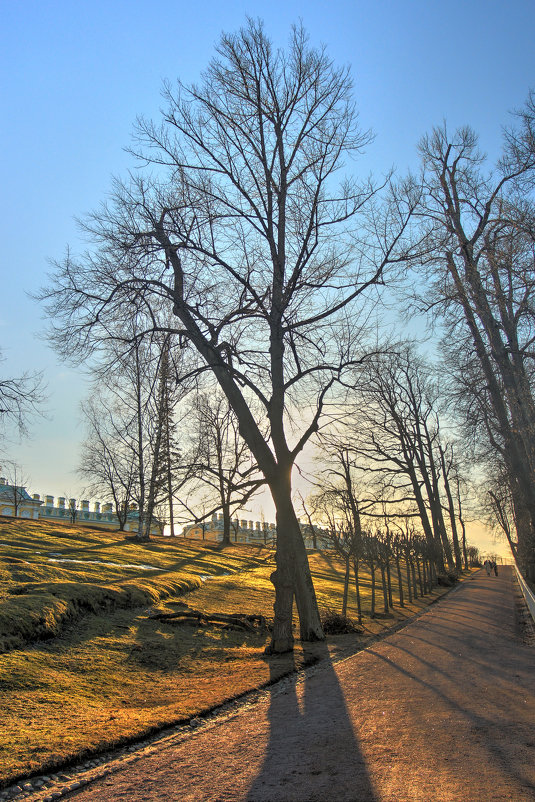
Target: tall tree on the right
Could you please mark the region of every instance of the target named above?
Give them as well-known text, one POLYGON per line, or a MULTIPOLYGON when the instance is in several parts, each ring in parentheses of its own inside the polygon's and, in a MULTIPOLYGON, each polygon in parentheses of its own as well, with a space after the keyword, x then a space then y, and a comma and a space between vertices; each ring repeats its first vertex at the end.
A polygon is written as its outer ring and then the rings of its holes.
POLYGON ((426 291, 418 296, 419 306, 442 316, 446 330, 445 341, 457 351, 460 344, 470 349, 467 359, 477 366, 467 382, 464 376, 468 410, 477 409, 482 430, 504 464, 515 508, 518 542, 517 557, 528 575, 535 579, 535 398, 534 387, 535 349, 535 207, 533 195, 535 176, 535 96, 532 92, 524 109, 518 115, 519 125, 507 131, 503 156, 495 170, 488 170, 486 157, 479 151, 477 136, 469 127, 461 128, 451 136, 445 124, 421 140, 422 171, 419 179, 411 178, 405 187, 412 197, 418 196, 417 216, 427 236, 425 254, 410 264, 426 276, 426 291))

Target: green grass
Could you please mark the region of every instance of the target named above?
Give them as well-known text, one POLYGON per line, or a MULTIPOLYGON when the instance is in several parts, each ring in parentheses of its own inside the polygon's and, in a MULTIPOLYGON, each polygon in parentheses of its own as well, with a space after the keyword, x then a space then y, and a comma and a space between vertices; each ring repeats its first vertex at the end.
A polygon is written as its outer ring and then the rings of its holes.
POLYGON ((153 604, 166 597, 179 595, 202 585, 204 577, 239 571, 261 564, 268 555, 261 548, 220 550, 187 541, 161 538, 142 544, 122 534, 38 521, 17 521, 0 518, 0 653, 37 640, 59 635, 63 627, 85 614, 153 604))
MULTIPOLYGON (((268 577, 273 569, 273 553, 263 548, 234 546, 224 550, 181 539, 158 538, 144 545, 126 539, 123 535, 56 524, 0 519, 0 639, 9 650, 0 655, 0 788, 28 774, 44 772, 209 709, 234 696, 271 681, 300 666, 324 650, 298 644, 294 654, 269 658, 262 654, 268 635, 180 625, 149 618, 151 611, 173 611, 181 600, 207 612, 247 612, 272 616, 273 589, 268 577), (69 559, 114 562, 116 566, 50 562, 50 551, 69 559), (142 569, 141 565, 153 565, 157 570, 142 569), (201 576, 214 577, 203 583, 201 576)), ((365 634, 329 637, 327 647, 333 658, 341 650, 363 648, 379 631, 415 614, 445 591, 440 589, 404 608, 396 607, 387 618, 364 619, 365 634)), ((331 553, 316 553, 309 556, 320 608, 341 610, 344 568, 331 553)), ((362 588, 364 611, 369 612, 370 576, 363 575, 362 588)), ((349 614, 355 617, 354 592, 351 588, 349 614)))

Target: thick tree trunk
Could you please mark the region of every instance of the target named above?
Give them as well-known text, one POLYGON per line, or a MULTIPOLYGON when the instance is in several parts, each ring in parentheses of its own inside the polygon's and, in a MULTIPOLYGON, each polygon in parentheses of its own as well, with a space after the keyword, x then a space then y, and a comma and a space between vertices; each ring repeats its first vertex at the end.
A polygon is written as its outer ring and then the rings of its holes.
POLYGON ((275 618, 272 642, 268 648, 269 653, 279 653, 293 650, 292 614, 294 593, 299 619, 301 640, 306 641, 324 640, 324 636, 305 547, 291 497, 291 487, 288 470, 287 478, 283 475, 270 483, 270 488, 275 505, 277 529, 276 570, 271 577, 275 588, 275 618))
POLYGON ((275 589, 274 618, 272 638, 265 650, 267 654, 278 654, 292 651, 294 642, 293 629, 293 606, 294 590, 287 539, 283 537, 278 537, 277 542, 276 561, 277 567, 270 577, 275 589))

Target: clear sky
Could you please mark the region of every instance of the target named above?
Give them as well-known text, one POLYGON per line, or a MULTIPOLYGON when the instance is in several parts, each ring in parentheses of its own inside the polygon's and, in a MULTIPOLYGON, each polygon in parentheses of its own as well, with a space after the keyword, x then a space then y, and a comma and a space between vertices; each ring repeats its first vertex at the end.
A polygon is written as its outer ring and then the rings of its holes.
POLYGON ((357 166, 362 174, 379 173, 394 165, 402 172, 415 163, 415 147, 420 136, 445 118, 451 127, 468 123, 480 133, 483 148, 496 155, 500 147, 501 127, 508 122, 508 112, 523 105, 529 86, 535 86, 535 5, 533 0, 447 0, 333 0, 329 3, 272 0, 268 3, 206 0, 202 5, 180 0, 51 1, 3 0, 0 30, 1 96, 1 254, 0 345, 7 360, 0 367, 3 376, 44 368, 50 389, 47 420, 35 422, 29 441, 10 445, 10 455, 24 466, 32 492, 77 495, 81 488, 75 472, 82 433, 78 421, 78 405, 88 389, 83 370, 60 364, 46 344, 35 337, 43 328, 42 311, 25 295, 44 283, 49 259, 61 258, 68 244, 78 251, 82 246, 75 221, 105 198, 112 174, 121 175, 132 162, 126 151, 136 116, 158 117, 162 79, 195 80, 209 60, 221 32, 238 30, 247 15, 262 18, 274 43, 285 46, 291 24, 301 19, 313 44, 325 44, 336 63, 351 64, 363 128, 372 128, 377 137, 357 166))

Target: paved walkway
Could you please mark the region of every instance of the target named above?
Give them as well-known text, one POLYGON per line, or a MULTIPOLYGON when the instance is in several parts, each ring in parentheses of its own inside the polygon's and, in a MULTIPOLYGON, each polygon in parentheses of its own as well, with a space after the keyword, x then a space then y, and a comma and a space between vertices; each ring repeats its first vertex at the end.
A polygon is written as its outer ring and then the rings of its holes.
POLYGON ((503 567, 498 578, 480 572, 402 630, 334 666, 326 661, 302 681, 276 688, 264 700, 238 711, 224 722, 201 727, 183 741, 166 740, 159 749, 68 796, 78 802, 144 801, 219 802, 289 802, 306 801, 443 802, 447 800, 535 800, 535 648, 522 643, 515 626, 515 581, 510 567, 503 567))

